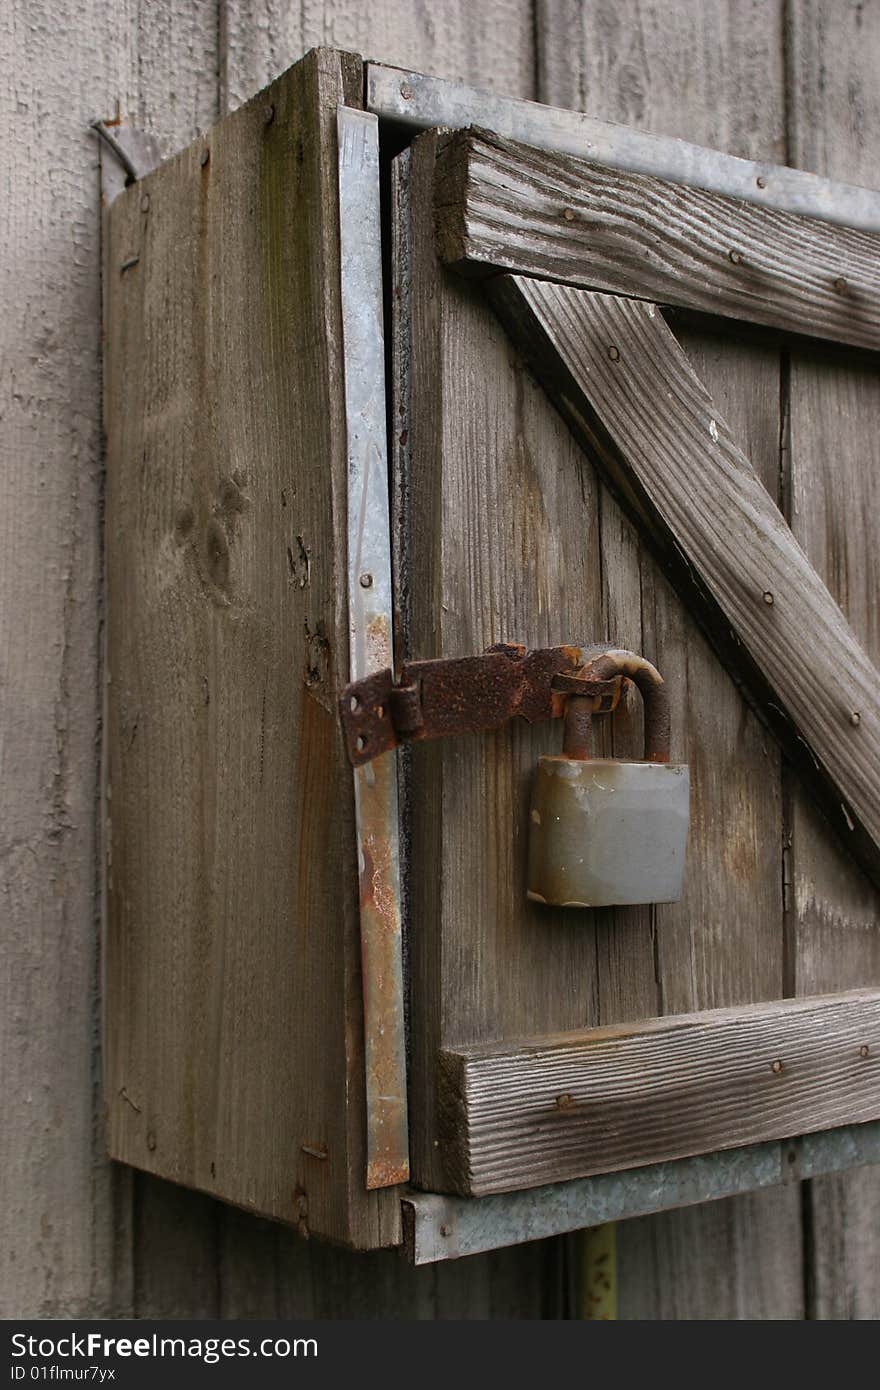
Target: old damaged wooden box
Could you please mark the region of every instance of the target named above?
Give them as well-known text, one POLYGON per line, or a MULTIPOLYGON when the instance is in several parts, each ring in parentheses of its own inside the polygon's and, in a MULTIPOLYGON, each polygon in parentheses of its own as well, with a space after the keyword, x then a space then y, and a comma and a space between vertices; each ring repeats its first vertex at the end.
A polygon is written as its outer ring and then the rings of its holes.
MULTIPOLYGON (((868 613, 876 599, 856 560, 844 593, 825 540, 857 523, 868 553, 878 540, 864 482, 880 390, 880 195, 376 65, 324 49, 312 53, 201 140, 118 194, 105 215, 108 650, 105 1078, 110 1152, 115 1158, 317 1235, 365 1249, 402 1243, 416 1260, 437 1259, 755 1187, 880 1157, 880 938, 880 703, 868 613), (418 660, 473 657, 501 642, 530 650, 630 648, 659 666, 671 695, 673 760, 691 766, 691 825, 685 897, 674 904, 567 910, 526 899, 529 786, 538 757, 560 749, 560 722, 542 717, 432 740, 408 738, 381 707, 390 749, 353 767, 338 704, 347 685, 418 660)), ((604 756, 639 757, 640 705, 624 692, 615 715, 595 724, 604 756)))

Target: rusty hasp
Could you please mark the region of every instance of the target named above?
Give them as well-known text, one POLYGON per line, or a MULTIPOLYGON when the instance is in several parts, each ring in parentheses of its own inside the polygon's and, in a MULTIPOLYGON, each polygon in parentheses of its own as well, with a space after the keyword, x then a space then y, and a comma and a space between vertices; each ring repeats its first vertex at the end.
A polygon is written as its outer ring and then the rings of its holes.
POLYGON ((517 715, 532 722, 561 717, 572 694, 589 705, 590 713, 610 713, 618 703, 625 676, 620 672, 590 671, 587 664, 606 649, 568 645, 530 651, 520 644, 497 644, 478 656, 407 662, 402 668, 398 683, 389 668, 346 686, 340 697, 339 708, 349 759, 357 767, 403 743, 495 729, 517 715))

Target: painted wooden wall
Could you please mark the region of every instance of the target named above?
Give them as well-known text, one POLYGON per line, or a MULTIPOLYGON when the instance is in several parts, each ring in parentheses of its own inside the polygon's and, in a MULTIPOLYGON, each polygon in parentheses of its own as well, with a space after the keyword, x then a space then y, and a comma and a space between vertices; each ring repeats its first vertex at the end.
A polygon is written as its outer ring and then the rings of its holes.
MULTIPOLYGON (((117 114, 159 134, 170 153, 315 44, 327 44, 666 133, 878 187, 880 0, 482 0, 152 0, 10 0, 0 11, 0 244, 3 472, 0 476, 0 859, 2 863, 0 1007, 0 1315, 526 1317, 566 1315, 574 1242, 561 1240, 415 1272, 390 1253, 356 1257, 317 1245, 189 1192, 111 1166, 103 1159, 99 1064, 100 990, 95 854, 101 616, 101 466, 98 161, 90 120, 117 114)), ((619 1229, 620 1313, 626 1317, 880 1317, 880 1173, 865 1172, 630 1223, 619 1229)), ((809 551, 877 660, 876 565, 863 531, 834 524, 843 490, 877 511, 876 377, 857 382, 844 403, 832 397, 808 362, 787 364, 782 427, 783 489, 809 551)), ((800 992, 859 984, 858 970, 876 961, 876 903, 823 845, 792 788, 783 807, 791 837, 790 928, 803 969, 787 986, 800 992)), ((735 402, 739 378, 726 374, 735 402)))

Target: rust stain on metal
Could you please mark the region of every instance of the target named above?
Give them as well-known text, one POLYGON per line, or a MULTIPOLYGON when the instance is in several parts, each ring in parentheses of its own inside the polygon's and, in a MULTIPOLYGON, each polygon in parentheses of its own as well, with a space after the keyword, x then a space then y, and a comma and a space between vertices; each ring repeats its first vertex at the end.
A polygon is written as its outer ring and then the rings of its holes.
POLYGON ((366 629, 367 655, 367 666, 373 670, 379 670, 390 665, 392 648, 389 620, 385 613, 377 613, 368 623, 366 629))
POLYGON ((396 1163, 377 1158, 370 1161, 367 1166, 367 1186, 369 1190, 394 1186, 409 1181, 409 1166, 408 1161, 404 1163, 396 1163))
POLYGON ((367 1111, 367 1188, 372 1189, 394 1185, 409 1179, 404 1025, 400 957, 401 920, 397 884, 398 871, 394 852, 396 824, 392 824, 396 798, 392 794, 393 760, 381 758, 369 768, 357 771, 359 822, 359 875, 367 1111))

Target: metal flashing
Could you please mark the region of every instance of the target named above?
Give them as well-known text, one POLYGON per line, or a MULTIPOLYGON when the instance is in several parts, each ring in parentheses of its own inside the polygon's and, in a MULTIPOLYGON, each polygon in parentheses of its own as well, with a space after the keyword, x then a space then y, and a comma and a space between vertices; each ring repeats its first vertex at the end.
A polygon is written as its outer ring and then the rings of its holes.
POLYGON ((369 62, 366 74, 366 102, 368 109, 382 119, 414 129, 479 127, 538 148, 576 156, 613 168, 650 175, 764 206, 871 232, 880 232, 880 192, 837 182, 794 168, 752 161, 670 137, 659 136, 576 112, 518 98, 509 98, 432 76, 369 62))

